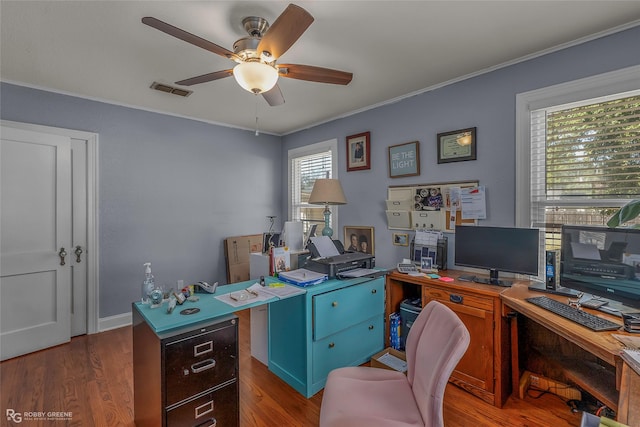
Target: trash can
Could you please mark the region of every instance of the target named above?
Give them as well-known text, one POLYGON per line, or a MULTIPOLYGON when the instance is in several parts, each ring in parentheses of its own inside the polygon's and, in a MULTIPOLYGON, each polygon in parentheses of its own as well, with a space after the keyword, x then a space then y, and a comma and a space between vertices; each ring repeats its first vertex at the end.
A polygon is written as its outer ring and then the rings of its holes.
POLYGON ((406 338, 407 338, 409 331, 415 320, 420 313, 422 308, 421 298, 411 298, 403 300, 400 305, 401 328, 400 347, 403 351, 405 348, 406 338))

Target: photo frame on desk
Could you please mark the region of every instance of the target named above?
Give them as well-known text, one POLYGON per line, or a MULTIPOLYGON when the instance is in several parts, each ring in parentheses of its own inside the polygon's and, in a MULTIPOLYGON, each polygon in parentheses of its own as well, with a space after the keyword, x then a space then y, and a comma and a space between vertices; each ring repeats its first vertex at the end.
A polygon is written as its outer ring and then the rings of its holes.
POLYGON ((370 131, 357 134, 346 137, 347 161, 347 172, 362 170, 366 170, 371 168, 370 131))
POLYGON ((437 134, 437 164, 472 160, 476 160, 477 145, 476 142, 476 127, 447 132, 437 134))
POLYGON ((374 243, 375 245, 374 227, 368 226, 364 227, 360 226, 344 226, 344 247, 346 251, 361 252, 371 254, 375 254, 374 243))

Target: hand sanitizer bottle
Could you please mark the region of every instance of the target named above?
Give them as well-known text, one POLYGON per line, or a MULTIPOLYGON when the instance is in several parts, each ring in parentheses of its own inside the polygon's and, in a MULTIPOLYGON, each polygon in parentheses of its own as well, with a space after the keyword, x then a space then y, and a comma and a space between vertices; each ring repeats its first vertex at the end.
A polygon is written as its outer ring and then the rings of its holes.
POLYGON ((142 304, 149 304, 150 300, 150 295, 155 288, 154 278, 151 272, 151 264, 152 263, 148 262, 143 264, 145 267, 145 276, 144 280, 142 284, 142 304))

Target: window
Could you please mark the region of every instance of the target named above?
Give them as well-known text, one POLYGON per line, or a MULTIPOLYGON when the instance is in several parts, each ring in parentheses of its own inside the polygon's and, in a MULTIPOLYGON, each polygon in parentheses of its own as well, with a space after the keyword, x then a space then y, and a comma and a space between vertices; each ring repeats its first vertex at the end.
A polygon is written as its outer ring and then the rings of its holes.
MULTIPOLYGON (((313 224, 324 224, 323 210, 325 206, 308 204, 308 200, 316 179, 321 178, 337 178, 337 139, 313 144, 308 146, 290 150, 288 155, 289 173, 289 218, 293 221, 302 221, 304 233, 307 233, 313 224)), ((337 222, 337 211, 336 206, 329 206, 332 212, 331 219, 335 230, 337 222)))
POLYGON ((517 102, 517 154, 516 165, 517 175, 516 220, 518 226, 539 228, 545 231, 544 247, 540 250, 560 248, 559 234, 561 224, 604 225, 615 210, 640 194, 640 76, 640 66, 518 95, 517 102))

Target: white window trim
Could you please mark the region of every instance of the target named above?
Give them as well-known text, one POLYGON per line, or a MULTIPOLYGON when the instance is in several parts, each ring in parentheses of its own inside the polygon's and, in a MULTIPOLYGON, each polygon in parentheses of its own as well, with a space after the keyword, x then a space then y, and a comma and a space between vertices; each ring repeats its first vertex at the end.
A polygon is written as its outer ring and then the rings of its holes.
MULTIPOLYGON (((292 161, 295 158, 316 154, 321 152, 330 151, 332 152, 332 178, 338 179, 338 143, 337 138, 325 141, 314 143, 309 145, 288 150, 288 159, 287 163, 288 173, 288 201, 288 220, 292 220, 293 212, 292 199, 293 195, 292 174, 292 161)), ((332 222, 334 230, 339 230, 338 211, 337 206, 333 206, 332 212, 332 222)))
POLYGON ((640 89, 640 66, 634 66, 577 80, 522 93, 516 95, 516 156, 515 161, 516 171, 515 224, 519 227, 531 227, 531 184, 530 180, 531 172, 531 145, 530 122, 531 112, 538 109, 564 104, 640 89))

